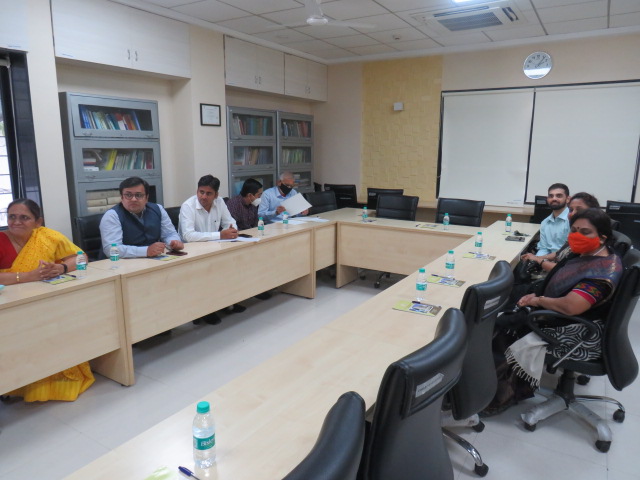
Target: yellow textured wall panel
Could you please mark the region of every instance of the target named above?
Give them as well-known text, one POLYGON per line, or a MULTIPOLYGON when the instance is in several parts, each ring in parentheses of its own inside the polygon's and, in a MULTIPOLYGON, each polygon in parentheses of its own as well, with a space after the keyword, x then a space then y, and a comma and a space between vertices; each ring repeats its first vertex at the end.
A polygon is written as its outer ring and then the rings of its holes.
POLYGON ((404 188, 406 195, 417 195, 423 200, 435 200, 439 131, 442 68, 442 56, 433 56, 386 61, 371 62, 363 65, 362 176, 360 191, 364 194, 367 187, 391 188, 404 188), (404 111, 393 111, 394 102, 403 102, 404 111))

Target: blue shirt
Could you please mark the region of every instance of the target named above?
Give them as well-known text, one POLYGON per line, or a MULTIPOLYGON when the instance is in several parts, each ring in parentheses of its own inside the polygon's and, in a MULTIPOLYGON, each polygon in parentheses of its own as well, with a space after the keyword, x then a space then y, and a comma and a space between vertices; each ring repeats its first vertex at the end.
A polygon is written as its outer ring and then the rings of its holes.
POLYGON ((288 195, 283 196, 277 186, 265 190, 264 191, 261 197, 261 202, 258 209, 258 216, 263 218, 266 223, 271 223, 282 220, 282 214, 276 215, 276 209, 283 201, 296 195, 297 191, 293 188, 288 195))
POLYGON ((565 208, 561 214, 556 217, 552 214, 541 222, 540 239, 538 246, 537 256, 545 255, 559 250, 567 240, 570 229, 568 215, 569 209, 565 208))
MULTIPOLYGON (((147 246, 122 245, 123 234, 122 227, 118 214, 112 209, 105 211, 100 223, 100 228, 103 250, 107 258, 109 258, 109 250, 114 243, 118 246, 120 258, 135 258, 147 256, 147 246)), ((181 241, 181 239, 172 223, 170 218, 165 210, 161 205, 157 205, 161 213, 161 225, 160 238, 156 240, 168 244, 173 240, 181 241)), ((144 223, 145 215, 149 213, 146 207, 142 213, 141 217, 134 215, 135 218, 142 223, 144 223)))

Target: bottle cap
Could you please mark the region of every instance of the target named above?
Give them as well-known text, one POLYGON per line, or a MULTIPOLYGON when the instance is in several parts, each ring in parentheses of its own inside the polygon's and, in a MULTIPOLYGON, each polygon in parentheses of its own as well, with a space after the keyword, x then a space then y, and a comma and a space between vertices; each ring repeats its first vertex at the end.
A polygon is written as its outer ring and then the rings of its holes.
POLYGON ((454 250, 449 250, 448 253, 450 254, 454 254, 454 250))
POLYGON ((367 208, 367 206, 364 206, 363 209, 366 210, 367 208))
POLYGON ((419 268, 419 273, 425 273, 425 268, 419 268))
POLYGON ((480 231, 477 232, 478 235, 482 235, 482 232, 480 231))
POLYGON ((207 413, 210 411, 210 407, 209 402, 205 401, 202 401, 197 404, 197 413, 202 414, 207 413))
POLYGON ((79 251, 78 250, 77 255, 79 255, 83 254, 83 251, 79 251))
POLYGON ((449 214, 447 213, 445 213, 445 216, 449 216, 449 214))
POLYGON ((260 215, 259 220, 263 220, 263 216, 262 218, 260 215))
POLYGON ((118 246, 116 245, 118 244, 114 243, 110 245, 113 247, 118 246))

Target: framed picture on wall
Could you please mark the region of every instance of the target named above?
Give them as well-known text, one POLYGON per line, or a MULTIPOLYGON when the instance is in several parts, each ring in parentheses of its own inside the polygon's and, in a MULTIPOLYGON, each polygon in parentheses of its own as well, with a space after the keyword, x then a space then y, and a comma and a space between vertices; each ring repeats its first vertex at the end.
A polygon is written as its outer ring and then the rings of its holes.
POLYGON ((206 104, 201 103, 200 108, 201 126, 221 126, 221 118, 220 111, 221 113, 220 105, 206 104))

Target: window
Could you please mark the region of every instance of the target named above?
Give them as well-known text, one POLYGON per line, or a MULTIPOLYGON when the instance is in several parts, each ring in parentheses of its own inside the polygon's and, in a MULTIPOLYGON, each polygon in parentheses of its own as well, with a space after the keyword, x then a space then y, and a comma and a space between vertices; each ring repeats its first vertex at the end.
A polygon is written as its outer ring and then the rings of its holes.
POLYGON ((32 199, 41 205, 36 152, 26 58, 26 53, 0 50, 0 228, 5 228, 7 224, 6 211, 8 205, 14 198, 27 197, 32 199))

